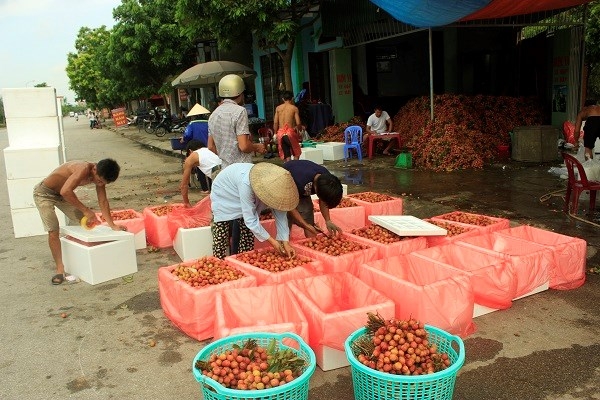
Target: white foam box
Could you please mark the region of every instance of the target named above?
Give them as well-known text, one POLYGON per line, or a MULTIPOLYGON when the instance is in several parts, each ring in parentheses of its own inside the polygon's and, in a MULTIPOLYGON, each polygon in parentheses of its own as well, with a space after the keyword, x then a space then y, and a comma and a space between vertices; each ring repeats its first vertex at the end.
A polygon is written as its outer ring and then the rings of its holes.
POLYGON ((60 134, 60 129, 58 117, 41 117, 19 118, 7 118, 6 122, 7 126, 8 136, 10 146, 15 146, 27 148, 44 147, 50 147, 57 146, 61 143, 60 134))
MULTIPOLYGON (((36 147, 30 148, 14 146, 9 146, 3 150, 4 155, 7 179, 18 179, 41 177, 46 177, 56 168, 62 163, 62 157, 58 145, 50 147, 36 147)), ((39 178, 39 182, 43 179, 39 178)))
POLYGON ((318 345, 314 350, 317 364, 323 371, 327 371, 344 367, 349 366, 349 362, 346 355, 344 351, 342 351, 323 345, 318 345))
POLYGON ((321 149, 309 147, 304 147, 306 148, 302 148, 302 152, 299 158, 299 159, 303 159, 312 161, 318 164, 323 164, 324 161, 323 156, 323 152, 321 149))
MULTIPOLYGON (((487 307, 480 304, 474 303, 473 318, 475 318, 499 310, 499 309, 487 307)), ((516 300, 539 293, 543 291, 548 290, 549 286, 549 280, 541 285, 535 288, 531 291, 521 296, 514 298, 513 301, 516 300)))
POLYGON ((3 100, 5 115, 8 118, 16 117, 18 118, 58 116, 56 96, 56 89, 52 87, 41 87, 37 88, 33 87, 31 88, 4 88, 1 93, 3 100))
POLYGON ((43 180, 42 176, 35 178, 11 179, 7 179, 7 185, 10 205, 11 209, 15 209, 36 207, 33 197, 33 187, 43 180))
MULTIPOLYGON (((13 225, 13 229, 15 238, 37 236, 46 234, 41 218, 36 207, 11 209, 11 214, 13 225)), ((66 226, 66 216, 58 210, 56 210, 60 226, 66 226)))
POLYGON ((138 272, 135 246, 133 233, 122 231, 114 231, 109 227, 100 225, 88 231, 80 226, 70 226, 62 227, 60 232, 67 236, 61 238, 63 260, 66 272, 73 275, 90 284, 95 285, 138 272))
POLYGON ((316 145, 316 149, 319 149, 323 151, 323 159, 330 161, 335 161, 344 159, 344 142, 326 142, 324 143, 320 143, 316 145))
POLYGON ((179 228, 173 242, 173 248, 182 261, 189 261, 200 258, 204 256, 212 256, 213 253, 212 248, 212 234, 210 225, 205 227, 191 228, 179 228))

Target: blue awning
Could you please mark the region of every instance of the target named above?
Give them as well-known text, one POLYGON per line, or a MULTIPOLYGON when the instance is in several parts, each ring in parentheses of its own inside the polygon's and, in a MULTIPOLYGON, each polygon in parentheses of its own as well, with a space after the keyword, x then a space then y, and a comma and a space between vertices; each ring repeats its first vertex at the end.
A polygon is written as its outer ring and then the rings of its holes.
POLYGON ((429 27, 444 26, 459 20, 485 7, 492 0, 371 0, 371 2, 384 10, 396 19, 405 23, 419 27, 429 27))

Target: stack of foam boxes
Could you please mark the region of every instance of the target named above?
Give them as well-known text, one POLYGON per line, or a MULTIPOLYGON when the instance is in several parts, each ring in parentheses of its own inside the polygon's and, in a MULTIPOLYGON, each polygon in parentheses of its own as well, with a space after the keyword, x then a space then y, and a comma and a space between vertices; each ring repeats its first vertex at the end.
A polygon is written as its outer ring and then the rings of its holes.
MULTIPOLYGON (((3 89, 2 93, 8 134, 9 146, 3 150, 5 162, 8 192, 15 238, 41 235, 46 234, 42 222, 33 200, 33 187, 64 161, 64 153, 62 139, 62 126, 60 102, 57 98, 55 89, 47 86, 42 88, 25 88, 3 89)), ((60 224, 65 225, 66 217, 58 211, 60 224)))

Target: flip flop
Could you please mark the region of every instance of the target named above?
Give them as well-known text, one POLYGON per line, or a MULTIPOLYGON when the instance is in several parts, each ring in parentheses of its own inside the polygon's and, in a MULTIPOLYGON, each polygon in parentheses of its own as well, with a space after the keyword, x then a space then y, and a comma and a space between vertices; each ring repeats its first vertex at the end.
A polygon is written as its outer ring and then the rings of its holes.
POLYGON ((52 285, 59 285, 63 283, 64 279, 64 274, 57 274, 53 276, 51 280, 52 285))

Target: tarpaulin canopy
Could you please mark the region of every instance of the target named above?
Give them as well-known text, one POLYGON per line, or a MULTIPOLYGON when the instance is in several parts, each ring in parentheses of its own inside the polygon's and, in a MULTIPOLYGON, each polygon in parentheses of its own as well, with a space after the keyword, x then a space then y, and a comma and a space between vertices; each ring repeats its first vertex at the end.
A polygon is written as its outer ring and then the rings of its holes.
POLYGON ((487 6, 461 19, 464 21, 482 19, 494 19, 538 12, 568 8, 588 3, 593 0, 547 0, 543 1, 535 0, 522 0, 518 1, 510 0, 492 0, 487 6))
MULTIPOLYGON (((488 4, 491 0, 456 0, 452 1, 446 0, 371 0, 373 3, 387 12, 393 17, 403 22, 419 27, 430 27, 447 25, 479 10, 488 4)), ((513 0, 508 1, 515 2, 513 0)))
POLYGON ((522 0, 518 1, 512 0, 404 0, 371 0, 371 2, 384 10, 396 19, 405 23, 419 27, 434 27, 447 25, 457 21, 463 21, 481 19, 492 19, 558 9, 564 9, 588 3, 593 0, 522 0))

